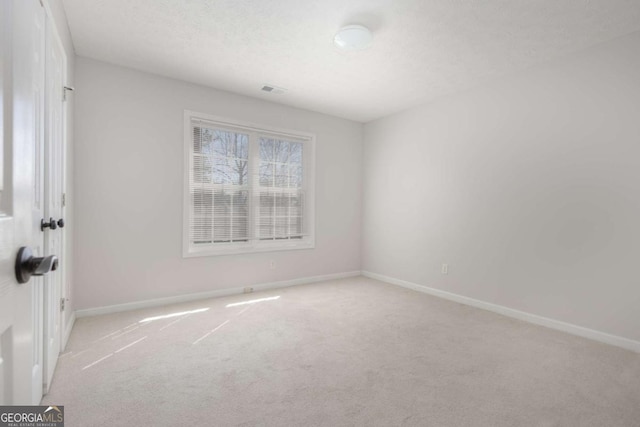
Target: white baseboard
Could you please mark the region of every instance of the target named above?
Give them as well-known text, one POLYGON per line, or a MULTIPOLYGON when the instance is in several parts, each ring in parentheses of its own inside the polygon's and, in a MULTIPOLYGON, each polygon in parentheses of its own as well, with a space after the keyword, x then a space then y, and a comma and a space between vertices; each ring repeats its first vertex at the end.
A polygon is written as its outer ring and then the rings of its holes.
POLYGON ((61 353, 65 349, 67 344, 74 325, 76 320, 76 312, 73 312, 71 315, 69 320, 65 326, 65 331, 62 344, 61 347, 61 353))
MULTIPOLYGON (((113 313, 166 305, 203 299, 241 294, 244 293, 245 286, 197 293, 187 294, 175 296, 114 305, 80 310, 75 311, 75 317, 79 318, 113 313)), ((346 272, 323 275, 307 277, 283 281, 259 284, 246 285, 257 291, 282 288, 287 287, 324 281, 357 276, 361 275, 361 271, 346 272)))
POLYGON ((640 353, 640 342, 626 338, 609 334, 556 320, 521 311, 452 293, 436 289, 410 282, 366 271, 362 271, 363 276, 431 295, 463 304, 475 307, 542 326, 590 339, 640 353))

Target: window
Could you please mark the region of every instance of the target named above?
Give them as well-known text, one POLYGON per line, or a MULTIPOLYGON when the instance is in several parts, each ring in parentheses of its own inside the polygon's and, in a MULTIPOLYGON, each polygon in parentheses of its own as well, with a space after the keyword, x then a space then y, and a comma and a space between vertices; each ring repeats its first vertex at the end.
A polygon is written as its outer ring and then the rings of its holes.
POLYGON ((306 133, 258 126, 185 111, 185 191, 183 256, 197 256, 230 254, 277 250, 314 248, 314 199, 313 194, 314 136, 306 133))

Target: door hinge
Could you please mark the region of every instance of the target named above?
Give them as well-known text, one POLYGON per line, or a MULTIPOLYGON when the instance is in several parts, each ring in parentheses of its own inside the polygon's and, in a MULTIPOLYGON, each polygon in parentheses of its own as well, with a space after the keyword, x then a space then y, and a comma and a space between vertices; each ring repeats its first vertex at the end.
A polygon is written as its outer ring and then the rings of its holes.
POLYGON ((62 193, 62 198, 61 202, 63 208, 64 207, 66 206, 66 193, 62 193))
POLYGON ((67 100, 67 92, 72 92, 76 89, 73 87, 67 86, 63 86, 63 102, 67 100))
POLYGON ((65 309, 65 298, 61 298, 60 303, 60 311, 64 311, 65 309))

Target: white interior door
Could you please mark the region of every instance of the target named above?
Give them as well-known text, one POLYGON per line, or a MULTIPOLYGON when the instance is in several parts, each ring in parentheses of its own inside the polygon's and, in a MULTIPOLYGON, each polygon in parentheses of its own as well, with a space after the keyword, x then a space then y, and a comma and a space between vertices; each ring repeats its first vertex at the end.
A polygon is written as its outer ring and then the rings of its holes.
POLYGON ((26 283, 20 284, 16 281, 14 266, 18 249, 24 246, 30 247, 36 256, 43 256, 44 242, 39 223, 44 211, 43 177, 44 119, 44 71, 45 17, 44 10, 38 0, 2 0, 0 5, 2 64, 2 160, 1 165, 2 187, 0 198, 0 404, 39 404, 42 395, 43 373, 42 359, 43 355, 43 284, 41 278, 33 277, 26 283))
MULTIPOLYGON (((48 20, 47 25, 46 48, 46 102, 45 171, 44 189, 45 199, 45 214, 44 218, 50 225, 44 229, 45 253, 62 256, 63 250, 64 223, 62 198, 63 194, 64 123, 63 92, 65 81, 65 52, 53 26, 48 20)), ((62 307, 61 303, 63 282, 62 259, 57 270, 44 276, 45 338, 44 392, 46 393, 50 385, 61 348, 62 307)))

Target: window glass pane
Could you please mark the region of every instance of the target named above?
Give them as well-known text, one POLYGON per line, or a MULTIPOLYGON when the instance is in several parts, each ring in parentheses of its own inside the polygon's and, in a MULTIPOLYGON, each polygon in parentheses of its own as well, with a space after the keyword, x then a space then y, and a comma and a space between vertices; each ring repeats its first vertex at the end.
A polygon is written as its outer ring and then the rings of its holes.
POLYGON ((213 133, 212 129, 206 128, 202 128, 201 152, 201 154, 213 155, 213 133))
POLYGON ((274 140, 262 137, 259 143, 260 159, 267 162, 274 162, 274 140))
POLYGON ((275 186, 282 188, 287 188, 289 184, 289 167, 285 164, 275 164, 275 186))
POLYGON ((289 188, 301 188, 303 184, 303 169, 302 164, 291 163, 289 166, 289 188))
POLYGON ((296 143, 292 142, 291 144, 290 142, 290 155, 289 162, 292 163, 298 164, 302 165, 303 155, 303 150, 302 143, 296 143))
POLYGON ((274 163, 261 161, 260 165, 259 176, 259 182, 261 186, 271 187, 274 186, 274 163))
POLYGON ((293 192, 288 189, 302 189, 304 177, 303 158, 304 151, 303 143, 297 142, 292 142, 281 139, 262 137, 259 139, 260 149, 259 186, 271 188, 260 196, 260 223, 259 228, 260 238, 264 238, 287 239, 293 235, 298 236, 302 233, 300 218, 305 214, 300 192, 293 192))
POLYGON ((230 184, 232 177, 232 171, 228 163, 226 158, 219 157, 215 157, 213 161, 214 165, 213 170, 213 183, 218 184, 230 184))
POLYGON ((198 184, 208 186, 193 189, 192 198, 191 241, 195 243, 228 242, 236 240, 247 240, 249 236, 249 194, 247 190, 240 191, 232 189, 248 185, 249 151, 249 134, 195 126, 193 134, 193 158, 192 181, 194 186, 198 184), (225 187, 213 187, 216 185, 224 185, 225 187))
POLYGON ((274 153, 275 161, 281 163, 287 163, 289 160, 289 150, 290 146, 289 142, 280 140, 276 140, 274 143, 274 153))
POLYGON ((248 166, 249 138, 246 134, 217 130, 205 129, 211 133, 212 140, 210 147, 207 151, 212 152, 213 162, 213 182, 217 184, 238 185, 248 185, 248 166))

